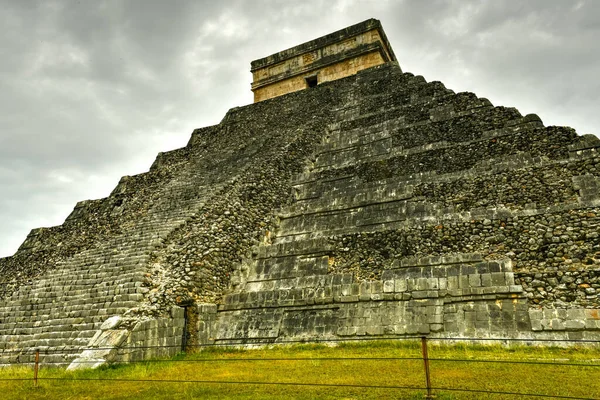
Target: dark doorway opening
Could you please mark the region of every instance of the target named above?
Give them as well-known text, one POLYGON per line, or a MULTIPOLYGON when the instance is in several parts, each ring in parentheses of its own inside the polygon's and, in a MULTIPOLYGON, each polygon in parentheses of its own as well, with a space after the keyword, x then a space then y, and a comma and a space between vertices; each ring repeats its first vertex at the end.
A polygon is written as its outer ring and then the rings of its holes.
POLYGON ((188 349, 187 348, 188 342, 190 338, 188 316, 188 308, 189 307, 185 306, 183 307, 184 311, 184 324, 182 337, 181 346, 181 351, 184 352, 188 349))
POLYGON ((312 87, 316 87, 318 83, 317 76, 315 75, 316 76, 307 77, 305 78, 307 86, 307 87, 311 88, 312 87))

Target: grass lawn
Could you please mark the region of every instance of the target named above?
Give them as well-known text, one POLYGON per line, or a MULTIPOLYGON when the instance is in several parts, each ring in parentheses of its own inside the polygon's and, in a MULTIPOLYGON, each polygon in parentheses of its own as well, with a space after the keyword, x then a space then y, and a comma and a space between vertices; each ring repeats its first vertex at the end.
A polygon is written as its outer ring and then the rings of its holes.
MULTIPOLYGON (((22 380, 0 380, 0 399, 275 399, 423 399, 425 393, 423 389, 425 382, 420 342, 392 341, 345 343, 332 347, 321 345, 305 345, 281 346, 256 350, 242 350, 226 348, 213 348, 194 354, 180 355, 172 359, 112 366, 89 371, 67 372, 63 369, 41 366, 39 386, 34 388, 32 367, 28 366, 0 369, 0 379, 26 379, 22 380), (243 382, 284 383, 285 385, 248 383, 243 382), (332 386, 311 386, 305 384, 319 384, 332 386), (372 386, 369 388, 355 387, 361 385, 372 386), (219 381, 238 382, 234 383, 218 383, 219 381), (416 389, 403 389, 399 387, 420 388, 416 389)), ((600 350, 580 348, 514 347, 463 345, 429 345, 432 385, 436 388, 466 389, 566 396, 585 398, 600 398, 600 350), (474 360, 515 361, 519 363, 479 362, 474 360), (574 366, 558 365, 558 363, 583 364, 574 366), (533 364, 528 362, 550 363, 545 365, 533 364)), ((464 392, 435 389, 436 399, 530 399, 532 396, 497 395, 478 392, 464 392)))

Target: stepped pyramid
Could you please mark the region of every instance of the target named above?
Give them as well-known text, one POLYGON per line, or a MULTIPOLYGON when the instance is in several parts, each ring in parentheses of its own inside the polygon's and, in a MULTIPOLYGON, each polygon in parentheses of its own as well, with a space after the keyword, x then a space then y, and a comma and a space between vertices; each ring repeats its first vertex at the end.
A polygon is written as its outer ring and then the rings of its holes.
POLYGON ((66 365, 77 359, 95 365, 114 360, 133 360, 176 353, 187 346, 215 343, 266 343, 296 340, 424 335, 432 337, 477 337, 563 339, 600 339, 600 236, 597 229, 600 222, 600 141, 593 135, 578 136, 571 127, 546 127, 536 115, 523 116, 515 109, 495 105, 471 93, 456 93, 441 84, 401 71, 378 20, 370 20, 253 62, 255 104, 229 110, 220 124, 194 131, 186 147, 160 154, 147 173, 123 178, 108 198, 80 202, 60 227, 34 229, 14 256, 0 259, 0 363, 30 362, 34 348, 43 350, 43 360, 66 365))

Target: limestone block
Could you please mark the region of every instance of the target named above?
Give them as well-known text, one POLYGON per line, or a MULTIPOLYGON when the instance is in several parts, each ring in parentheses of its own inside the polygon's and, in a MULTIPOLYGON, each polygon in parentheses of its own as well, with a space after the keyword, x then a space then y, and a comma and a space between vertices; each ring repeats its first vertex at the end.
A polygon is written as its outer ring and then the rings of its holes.
POLYGON ((596 330, 600 329, 600 321, 598 320, 585 319, 585 329, 588 330, 596 330))
POLYGON ((566 311, 566 318, 569 320, 586 320, 585 309, 569 309, 567 310, 566 311))
POLYGON ((394 279, 394 291, 397 292, 405 292, 407 289, 407 281, 404 279, 394 279))
POLYGON ((120 324, 122 320, 121 316, 117 315, 109 318, 101 325, 100 329, 103 331, 116 329, 120 324))
POLYGON ((584 321, 580 320, 566 320, 564 323, 564 329, 574 331, 578 330, 584 330, 586 325, 584 321))
POLYGON ((477 287, 482 286, 481 277, 481 275, 479 274, 469 274, 468 276, 469 282, 469 286, 473 287, 477 287))
POLYGON ((395 288, 394 280, 387 280, 383 282, 383 292, 386 293, 390 293, 394 292, 395 288))
POLYGON ((126 330, 106 330, 93 341, 90 341, 89 346, 92 347, 116 347, 120 346, 130 333, 126 330))
POLYGON ((72 370, 92 368, 96 368, 104 364, 113 360, 117 354, 117 349, 127 338, 129 334, 128 330, 105 330, 99 335, 95 335, 93 339, 88 343, 88 347, 92 348, 81 353, 69 366, 66 370, 72 370))

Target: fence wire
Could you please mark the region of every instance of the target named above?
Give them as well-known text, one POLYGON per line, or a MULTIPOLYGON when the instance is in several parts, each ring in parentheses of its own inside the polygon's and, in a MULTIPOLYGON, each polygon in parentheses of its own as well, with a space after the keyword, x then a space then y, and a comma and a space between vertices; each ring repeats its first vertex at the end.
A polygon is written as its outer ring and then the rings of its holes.
MULTIPOLYGON (((275 342, 259 343, 249 338, 239 339, 237 343, 224 343, 193 345, 187 347, 192 350, 200 350, 208 348, 229 348, 239 350, 240 346, 253 345, 307 344, 345 342, 394 341, 421 340, 422 354, 418 357, 259 357, 243 357, 184 359, 125 360, 116 362, 116 364, 155 364, 180 363, 197 364, 201 363, 264 362, 312 362, 319 361, 342 362, 368 362, 421 361, 424 365, 426 374, 429 374, 429 362, 456 363, 493 363, 511 365, 527 365, 593 368, 600 367, 600 360, 590 360, 590 362, 567 362, 563 360, 524 360, 468 358, 429 357, 427 353, 428 343, 447 341, 471 344, 475 342, 536 342, 581 344, 600 343, 598 340, 540 339, 474 338, 432 338, 409 336, 411 337, 388 338, 322 339, 308 342, 304 340, 291 340, 275 342)), ((33 381, 36 387, 39 381, 74 383, 79 381, 104 383, 111 382, 152 383, 177 383, 219 385, 255 385, 344 388, 395 390, 413 390, 426 391, 425 399, 434 399, 433 392, 453 392, 478 393, 490 395, 519 396, 542 398, 600 400, 600 397, 583 397, 564 395, 469 388, 432 386, 427 378, 427 386, 378 385, 343 383, 250 381, 238 380, 152 379, 138 379, 67 377, 46 377, 38 375, 39 366, 52 366, 72 364, 96 364, 98 360, 80 360, 48 361, 40 360, 40 355, 60 354, 73 356, 85 350, 114 350, 114 348, 90 348, 79 347, 70 349, 15 349, 0 351, 0 356, 11 354, 35 356, 36 361, 25 361, 17 360, 9 364, 34 366, 34 378, 0 378, 0 381, 15 382, 33 381)), ((126 351, 181 348, 178 346, 157 346, 123 347, 118 349, 126 351)))

